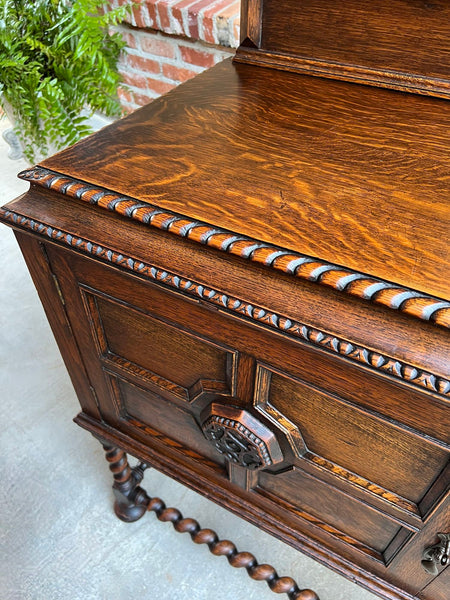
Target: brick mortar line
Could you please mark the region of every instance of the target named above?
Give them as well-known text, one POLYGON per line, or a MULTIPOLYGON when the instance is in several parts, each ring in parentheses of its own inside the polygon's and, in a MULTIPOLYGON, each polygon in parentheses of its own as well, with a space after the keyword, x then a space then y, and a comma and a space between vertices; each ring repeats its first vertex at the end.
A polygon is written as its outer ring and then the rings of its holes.
MULTIPOLYGON (((201 72, 206 68, 192 63, 186 63, 181 57, 181 52, 180 54, 180 58, 177 57, 173 58, 167 58, 159 55, 151 54, 144 54, 146 55, 132 53, 127 51, 127 55, 134 56, 141 58, 152 60, 155 62, 159 63, 161 67, 165 64, 168 64, 175 67, 186 68, 184 69, 191 70, 200 69, 197 73, 201 72)), ((147 73, 147 71, 143 71, 132 65, 127 63, 127 67, 129 66, 130 69, 138 71, 143 73, 147 73)), ((215 55, 211 51, 211 55, 215 55)), ((122 61, 120 64, 124 64, 122 61)))
MULTIPOLYGON (((144 26, 138 25, 134 13, 130 14, 129 19, 123 25, 129 24, 141 30, 148 28, 172 35, 185 35, 191 39, 196 40, 197 38, 192 37, 191 28, 189 21, 193 20, 198 31, 198 40, 207 43, 211 43, 211 41, 206 39, 204 19, 206 11, 211 9, 215 4, 220 6, 220 0, 216 0, 214 4, 204 7, 196 14, 189 11, 190 6, 179 9, 181 13, 181 20, 177 19, 173 14, 173 8, 176 8, 176 2, 165 4, 169 19, 169 27, 164 27, 161 21, 159 6, 152 3, 155 14, 155 21, 153 23, 146 3, 142 3, 137 7, 137 11, 144 26)), ((229 43, 229 47, 234 48, 239 44, 238 36, 235 35, 235 26, 240 19, 239 10, 235 15, 223 16, 219 10, 218 12, 207 16, 212 23, 212 34, 215 44, 220 45, 219 38, 219 29, 228 31, 227 42, 229 43), (222 20, 226 26, 218 27, 218 20, 222 20)))
POLYGON ((146 29, 131 25, 127 23, 124 23, 115 27, 114 30, 122 34, 133 35, 138 43, 141 51, 145 52, 142 48, 140 42, 142 37, 151 36, 168 43, 171 45, 184 45, 187 47, 193 47, 199 44, 207 51, 216 51, 233 53, 235 49, 234 47, 224 46, 218 43, 214 43, 201 39, 191 38, 182 33, 178 34, 174 33, 168 33, 163 30, 155 29, 150 27, 146 29))
MULTIPOLYGON (((118 71, 125 74, 131 72, 131 74, 137 75, 163 83, 176 86, 184 82, 185 80, 181 80, 171 79, 164 75, 161 71, 157 73, 135 70, 131 68, 124 72, 118 71)), ((206 69, 203 69, 195 73, 194 76, 199 74, 206 69)), ((142 91, 148 88, 136 88, 142 91)), ((129 87, 131 87, 131 84, 124 83, 129 87)), ((185 69, 191 71, 193 69, 185 69)))

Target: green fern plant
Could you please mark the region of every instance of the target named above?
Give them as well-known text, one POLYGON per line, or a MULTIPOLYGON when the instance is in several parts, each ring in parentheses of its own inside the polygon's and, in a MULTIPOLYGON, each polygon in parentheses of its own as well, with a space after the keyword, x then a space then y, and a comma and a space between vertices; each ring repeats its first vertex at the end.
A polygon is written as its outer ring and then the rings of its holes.
POLYGON ((32 163, 39 154, 44 155, 48 152, 50 144, 57 149, 69 146, 91 132, 87 119, 86 110, 91 114, 97 111, 109 116, 120 116, 121 110, 117 95, 117 89, 120 82, 117 66, 119 55, 125 45, 119 33, 111 31, 111 27, 123 21, 131 4, 111 9, 105 0, 39 0, 32 2, 25 0, 0 0, 0 104, 13 112, 16 133, 22 143, 26 156, 32 163))

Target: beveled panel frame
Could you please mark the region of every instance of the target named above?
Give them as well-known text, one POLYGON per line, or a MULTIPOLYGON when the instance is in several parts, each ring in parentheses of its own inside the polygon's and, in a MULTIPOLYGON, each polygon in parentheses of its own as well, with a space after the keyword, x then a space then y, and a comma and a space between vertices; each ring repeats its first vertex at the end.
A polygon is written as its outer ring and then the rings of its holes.
MULTIPOLYGON (((140 315, 159 322, 158 315, 152 312, 145 312, 135 306, 131 306, 119 299, 85 285, 79 285, 80 290, 91 329, 91 333, 103 368, 115 372, 129 380, 146 386, 164 396, 169 395, 187 403, 204 403, 217 397, 234 395, 236 391, 238 362, 238 352, 198 334, 182 329, 183 334, 224 352, 226 359, 226 365, 225 380, 221 381, 200 377, 190 387, 185 387, 126 358, 115 353, 110 350, 103 327, 102 320, 98 305, 97 298, 101 299, 121 307, 126 307, 127 311, 134 311, 140 315)), ((180 326, 175 323, 169 324, 164 321, 164 327, 171 327, 176 331, 180 326)))
MULTIPOLYGON (((420 530, 439 501, 445 487, 446 475, 449 465, 440 472, 425 494, 419 502, 414 502, 331 461, 311 451, 307 446, 299 428, 276 408, 269 401, 271 377, 273 373, 299 382, 300 385, 312 386, 308 383, 300 380, 291 374, 284 373, 272 367, 262 363, 258 363, 256 371, 256 378, 257 384, 253 403, 256 410, 273 424, 284 436, 291 448, 292 454, 292 466, 296 465, 304 471, 347 494, 351 488, 351 494, 397 522, 403 527, 412 532, 420 530)), ((392 421, 369 410, 358 407, 362 412, 383 422, 387 422, 391 427, 392 421)), ((395 426, 414 436, 418 434, 399 424, 395 426)), ((424 441, 428 441, 425 436, 424 441)))

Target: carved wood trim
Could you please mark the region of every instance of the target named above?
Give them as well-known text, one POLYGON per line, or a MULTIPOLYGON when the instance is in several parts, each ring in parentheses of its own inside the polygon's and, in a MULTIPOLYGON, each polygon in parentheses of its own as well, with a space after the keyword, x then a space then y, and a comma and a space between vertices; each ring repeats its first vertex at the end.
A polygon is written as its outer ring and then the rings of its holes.
POLYGON ((219 453, 226 457, 230 463, 234 463, 249 470, 257 470, 271 466, 283 460, 283 455, 274 433, 247 411, 227 404, 212 403, 208 409, 206 418, 201 427, 203 434, 219 453))
MULTIPOLYGON (((223 474, 223 466, 219 463, 211 459, 204 455, 159 431, 129 415, 126 419, 126 423, 146 436, 151 437, 152 444, 156 449, 157 452, 167 453, 167 448, 197 462, 207 468, 216 473, 223 474)), ((129 435, 129 431, 125 431, 125 435, 129 435)))
POLYGON ((101 356, 101 363, 108 369, 122 373, 129 376, 134 376, 138 378, 141 384, 143 382, 175 396, 180 400, 187 403, 193 403, 200 400, 204 397, 230 396, 231 391, 226 382, 204 379, 198 379, 190 388, 185 388, 141 366, 111 352, 101 356))
MULTIPOLYGON (((116 305, 122 306, 121 302, 116 298, 85 285, 79 285, 85 309, 91 325, 91 332, 101 361, 104 367, 137 377, 152 386, 171 394, 184 402, 193 403, 200 400, 206 396, 228 396, 235 393, 237 373, 237 353, 231 349, 205 338, 200 337, 201 342, 212 345, 225 353, 227 358, 228 381, 223 381, 208 379, 200 379, 194 382, 190 387, 186 388, 110 350, 105 334, 101 315, 97 300, 100 298, 116 305)), ((144 312, 135 306, 131 306, 133 310, 154 320, 156 315, 144 312)), ((191 336, 186 330, 183 334, 191 336)))
MULTIPOLYGON (((415 503, 392 492, 366 479, 361 476, 351 472, 336 464, 318 455, 308 452, 305 458, 315 464, 347 482, 357 486, 370 493, 394 505, 398 508, 407 512, 412 516, 417 517, 420 522, 422 522, 418 508, 415 503)), ((413 529, 417 530, 417 526, 413 529)))
POLYGON ((102 358, 102 363, 108 368, 118 367, 120 371, 129 374, 136 376, 141 380, 154 386, 160 390, 163 390, 175 396, 179 399, 185 402, 189 402, 188 390, 165 378, 119 356, 109 352, 106 356, 102 358))
POLYGON ((205 396, 211 396, 215 398, 219 396, 230 396, 230 389, 225 382, 211 380, 201 379, 196 382, 189 388, 185 388, 139 365, 110 352, 100 358, 104 367, 116 374, 118 372, 126 376, 137 377, 140 384, 144 383, 174 396, 185 403, 193 403, 200 400, 205 396))
POLYGON ((253 407, 259 412, 280 431, 284 434, 289 444, 294 455, 298 458, 302 458, 308 451, 299 428, 269 402, 270 384, 272 376, 272 371, 264 367, 258 363, 256 367, 256 378, 255 391, 253 401, 253 407))
POLYGON ((36 167, 19 173, 20 178, 37 185, 100 207, 145 224, 263 265, 293 276, 327 286, 344 293, 400 311, 417 318, 450 328, 450 302, 387 281, 309 256, 294 252, 216 227, 135 199, 40 167, 36 167))
POLYGON ((0 218, 16 226, 36 233, 47 239, 58 242, 78 251, 110 264, 117 266, 193 297, 198 298, 250 320, 269 327, 279 332, 307 342, 331 353, 363 365, 380 373, 436 394, 446 399, 450 398, 450 380, 395 359, 387 355, 377 352, 289 318, 262 308, 180 276, 135 259, 85 239, 47 225, 6 209, 0 207, 0 218))
POLYGON ((311 75, 393 89, 444 98, 450 98, 450 84, 447 80, 390 70, 383 70, 367 67, 292 55, 261 49, 248 45, 243 42, 234 57, 234 61, 247 64, 262 66, 311 75))

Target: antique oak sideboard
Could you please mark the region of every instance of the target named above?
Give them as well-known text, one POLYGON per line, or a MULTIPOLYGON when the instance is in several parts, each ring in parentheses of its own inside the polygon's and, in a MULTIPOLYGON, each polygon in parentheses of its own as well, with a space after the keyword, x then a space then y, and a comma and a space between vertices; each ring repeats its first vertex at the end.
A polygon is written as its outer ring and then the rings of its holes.
POLYGON ((31 184, 28 192, 1 209, 0 220, 13 227, 82 405, 76 422, 101 440, 114 475, 115 511, 122 520, 134 521, 150 509, 237 566, 295 600, 310 600, 318 596, 236 548, 146 493, 140 484, 147 466, 159 469, 386 599, 444 600, 449 594, 449 471, 450 317, 448 257, 450 178, 450 1, 403 0, 362 2, 314 0, 249 0, 242 5, 242 43, 233 61, 227 60, 138 111, 20 175, 31 184), (125 451, 142 461, 130 469, 125 451))

